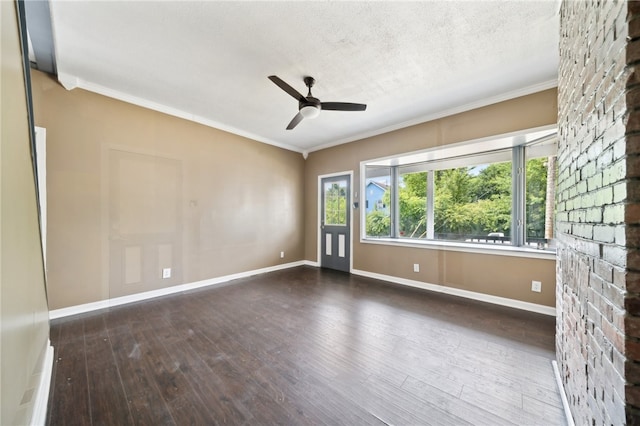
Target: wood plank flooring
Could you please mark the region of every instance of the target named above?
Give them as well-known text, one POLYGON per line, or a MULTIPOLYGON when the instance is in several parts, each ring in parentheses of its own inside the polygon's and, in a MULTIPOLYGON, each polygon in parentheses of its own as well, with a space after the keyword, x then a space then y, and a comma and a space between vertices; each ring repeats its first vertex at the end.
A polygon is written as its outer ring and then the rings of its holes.
POLYGON ((339 425, 564 425, 565 421, 551 363, 554 358, 554 318, 315 268, 301 267, 240 280, 224 285, 53 321, 50 332, 56 355, 49 402, 48 425, 177 425, 242 424, 339 425))

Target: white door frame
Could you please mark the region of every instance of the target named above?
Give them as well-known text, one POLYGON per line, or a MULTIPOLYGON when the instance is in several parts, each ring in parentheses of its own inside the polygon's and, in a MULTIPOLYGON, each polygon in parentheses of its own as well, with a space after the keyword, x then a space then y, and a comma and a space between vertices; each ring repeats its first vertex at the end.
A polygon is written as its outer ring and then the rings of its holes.
POLYGON ((322 249, 321 242, 322 236, 321 234, 322 230, 321 226, 322 220, 322 179, 327 178, 346 175, 350 176, 350 199, 348 200, 349 220, 350 229, 349 230, 349 272, 353 272, 353 223, 354 175, 353 169, 347 171, 337 172, 328 174, 318 175, 317 194, 317 220, 316 224, 317 234, 317 267, 321 266, 321 254, 322 249))
POLYGON ((35 132, 36 162, 37 175, 40 209, 40 229, 44 268, 46 276, 47 254, 47 201, 46 178, 46 128, 35 126, 35 132))

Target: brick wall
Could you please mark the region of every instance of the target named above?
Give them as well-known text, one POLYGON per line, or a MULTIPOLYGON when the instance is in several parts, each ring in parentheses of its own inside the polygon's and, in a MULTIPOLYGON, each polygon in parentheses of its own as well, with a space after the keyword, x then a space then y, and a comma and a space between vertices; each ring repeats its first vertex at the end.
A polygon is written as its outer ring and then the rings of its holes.
POLYGON ((560 65, 558 86, 559 106, 558 124, 559 132, 557 211, 558 256, 557 269, 557 356, 564 385, 575 422, 580 425, 639 424, 640 382, 640 271, 640 216, 640 160, 640 75, 636 75, 634 65, 640 64, 640 18, 640 3, 613 0, 581 1, 564 0, 561 7, 560 65))

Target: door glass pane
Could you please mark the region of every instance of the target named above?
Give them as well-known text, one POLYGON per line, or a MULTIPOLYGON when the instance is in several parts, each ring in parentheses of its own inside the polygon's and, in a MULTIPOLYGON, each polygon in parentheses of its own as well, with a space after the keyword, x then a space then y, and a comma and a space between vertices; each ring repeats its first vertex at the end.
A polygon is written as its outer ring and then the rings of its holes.
POLYGON ((347 226, 347 180, 340 180, 340 181, 324 183, 324 221, 325 225, 330 225, 347 226))

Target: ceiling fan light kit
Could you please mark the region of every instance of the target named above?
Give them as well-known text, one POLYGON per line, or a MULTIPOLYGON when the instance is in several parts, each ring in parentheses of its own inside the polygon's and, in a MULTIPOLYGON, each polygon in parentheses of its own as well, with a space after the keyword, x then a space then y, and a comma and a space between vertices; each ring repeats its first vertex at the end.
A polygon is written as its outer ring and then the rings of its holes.
POLYGON ((274 75, 268 77, 272 82, 298 101, 299 105, 298 107, 299 111, 289 124, 286 129, 290 130, 294 128, 305 118, 311 119, 315 118, 319 115, 321 110, 348 111, 363 111, 367 109, 365 104, 338 102, 321 102, 311 94, 311 88, 315 82, 315 78, 308 76, 304 78, 304 82, 308 89, 308 93, 306 97, 301 94, 295 89, 278 77, 274 75))
POLYGON ((318 106, 310 105, 306 105, 302 107, 301 107, 299 111, 302 115, 304 118, 311 119, 318 117, 320 113, 320 109, 318 106))

